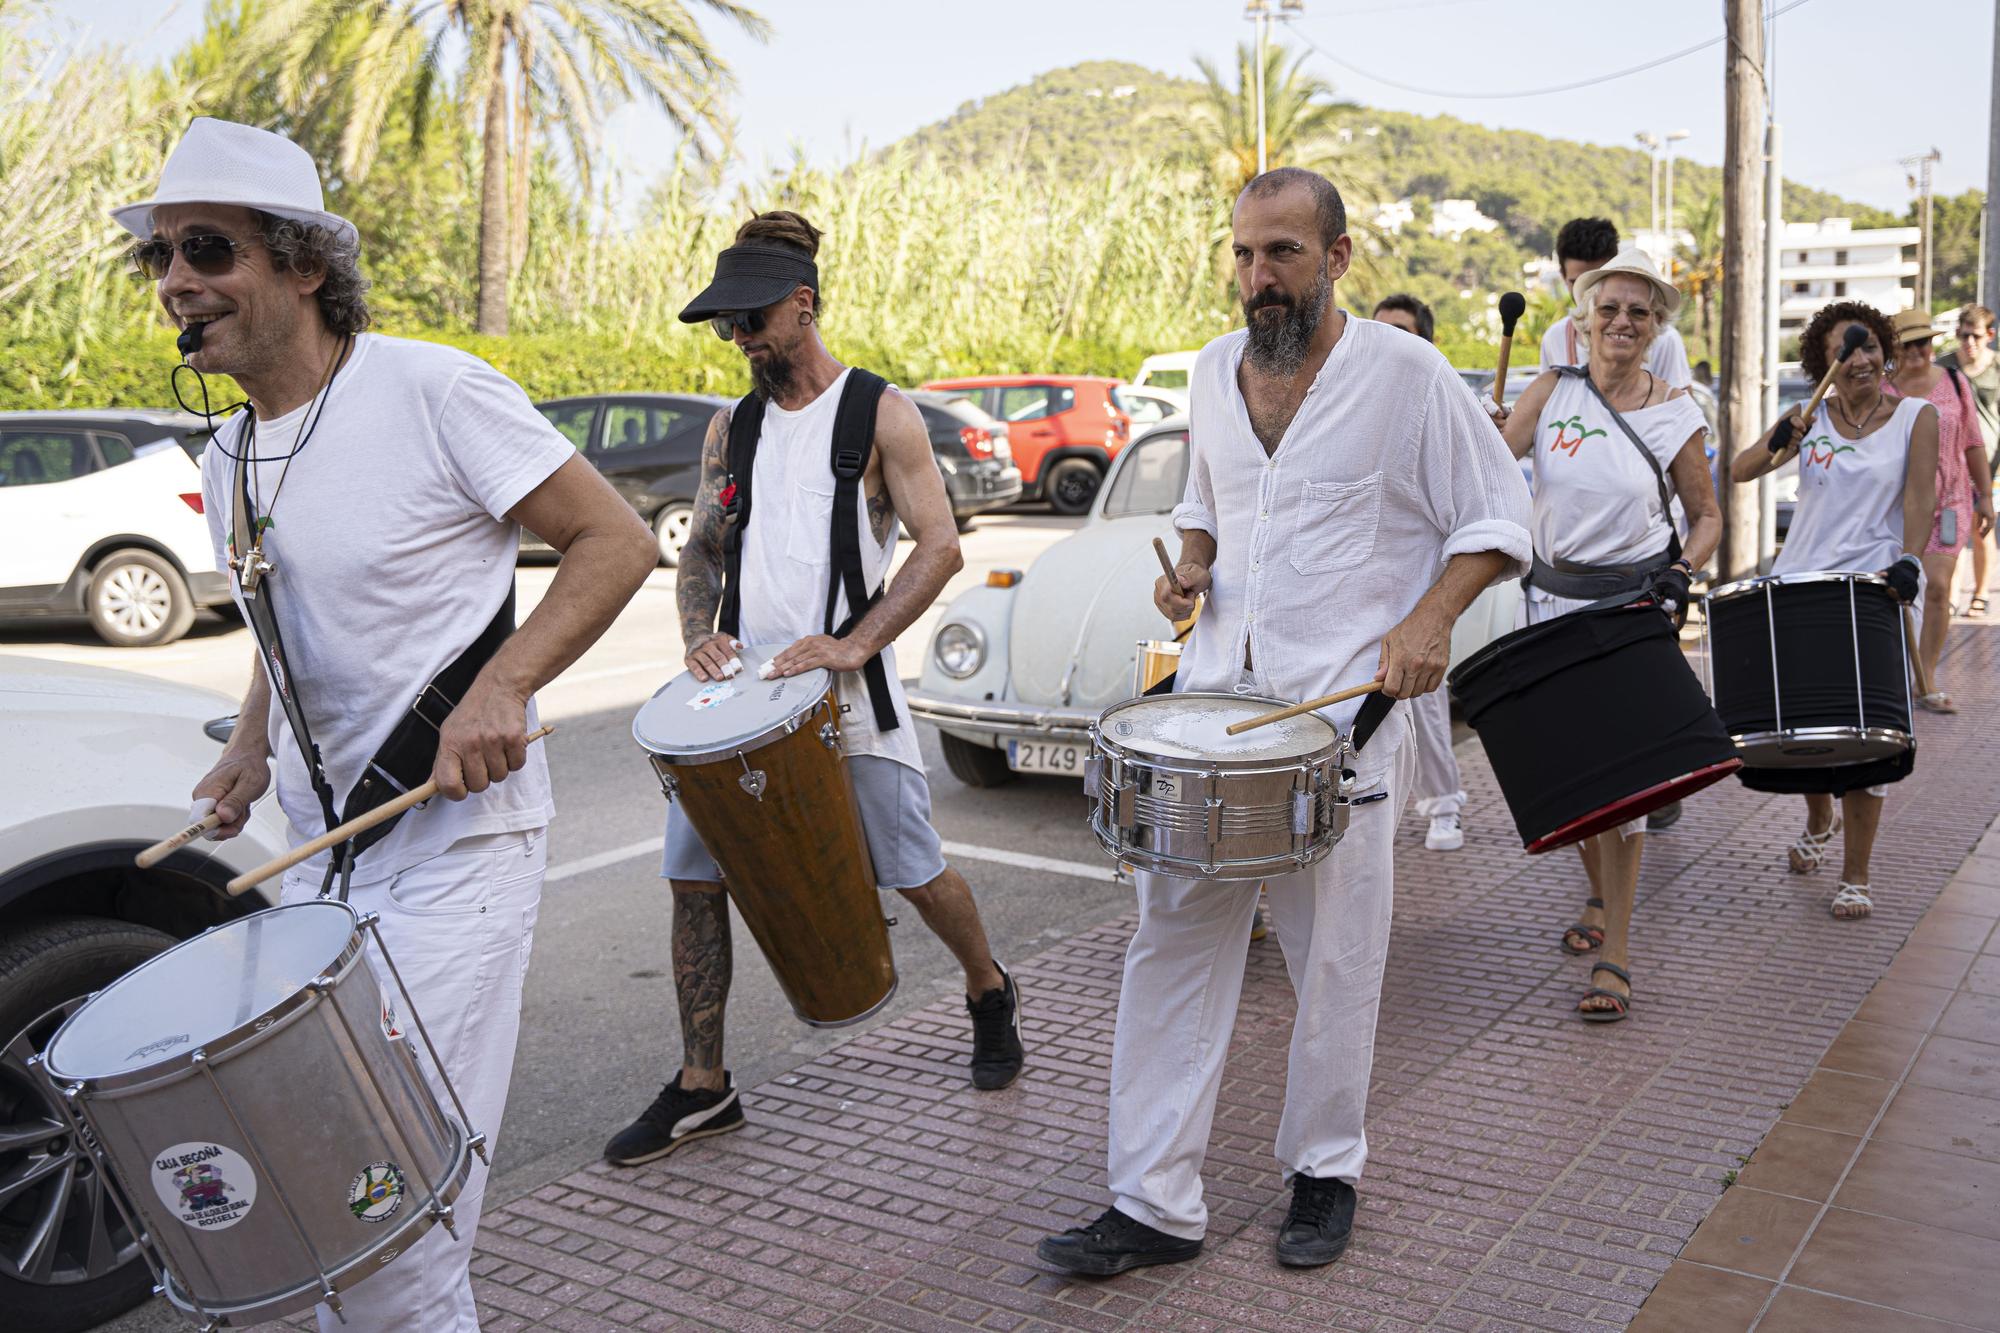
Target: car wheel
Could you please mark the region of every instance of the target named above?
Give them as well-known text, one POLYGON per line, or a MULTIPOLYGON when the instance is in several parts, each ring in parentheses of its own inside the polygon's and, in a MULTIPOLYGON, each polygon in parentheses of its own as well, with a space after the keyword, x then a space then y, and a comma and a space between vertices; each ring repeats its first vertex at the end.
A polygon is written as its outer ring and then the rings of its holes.
POLYGON ((89 1154, 81 1150, 39 1073, 26 1067, 28 1058, 43 1051, 59 1026, 90 995, 176 943, 171 936, 148 928, 102 919, 69 918, 37 922, 0 936, 0 1095, 0 1309, 10 1327, 64 1333, 91 1328, 142 1302, 152 1289, 153 1278, 89 1154))
POLYGON ((657 539, 661 564, 668 568, 677 568, 691 532, 693 509, 689 503, 671 502, 656 513, 653 524, 657 539))
POLYGON ((1054 467, 1044 482, 1044 489, 1053 510, 1061 515, 1078 515, 1086 513, 1090 508, 1101 481, 1101 474, 1095 465, 1084 459, 1072 458, 1063 460, 1054 467))
POLYGON ((88 614, 93 628, 107 643, 122 647, 153 646, 182 638, 194 620, 194 606, 184 578, 169 560, 142 549, 122 549, 105 556, 95 568, 88 593, 88 614))
POLYGON ((994 787, 1013 781, 1016 775, 1008 765, 1005 751, 968 741, 948 733, 940 733, 940 740, 947 766, 953 775, 967 785, 980 788, 994 787))

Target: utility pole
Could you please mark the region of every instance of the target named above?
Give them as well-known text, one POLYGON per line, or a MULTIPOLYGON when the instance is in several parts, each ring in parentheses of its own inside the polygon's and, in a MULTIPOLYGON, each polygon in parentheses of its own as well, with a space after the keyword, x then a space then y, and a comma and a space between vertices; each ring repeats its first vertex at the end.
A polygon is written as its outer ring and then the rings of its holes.
POLYGON ((1653 245, 1658 244, 1659 222, 1659 172, 1660 164, 1659 151, 1663 143, 1658 135, 1645 131, 1635 133, 1635 140, 1648 151, 1650 172, 1649 183, 1649 231, 1653 245))
MULTIPOLYGON (((1760 131, 1766 118, 1763 73, 1764 43, 1759 0, 1725 0, 1726 142, 1724 160, 1724 211, 1723 318, 1720 356, 1722 381, 1719 467, 1726 476, 1735 457, 1754 447, 1761 432, 1760 389, 1763 329, 1764 254, 1758 213, 1765 187, 1760 131)), ((1757 562, 1758 515, 1751 488, 1729 485, 1722 490, 1723 528, 1717 575, 1726 582, 1753 573, 1757 562)))
MULTIPOLYGON (((1776 117, 1778 66, 1776 3, 1767 8, 1764 66, 1767 102, 1765 140, 1766 202, 1765 219, 1763 355, 1761 423, 1774 422, 1779 415, 1779 380, 1782 295, 1781 273, 1784 232, 1782 133, 1776 117)), ((1757 573, 1768 572, 1774 560, 1776 548, 1776 478, 1768 473, 1758 479, 1756 493, 1758 520, 1757 573)))
POLYGON ((1269 25, 1272 21, 1288 22, 1304 14, 1304 0, 1278 0, 1278 12, 1274 14, 1271 9, 1271 0, 1245 0, 1244 17, 1255 25, 1255 104, 1257 173, 1261 175, 1268 169, 1266 88, 1266 75, 1269 25))
POLYGON ((1901 159, 1905 169, 1917 173, 1909 178, 1910 185, 1918 191, 1920 202, 1920 262, 1919 293, 1920 307, 1926 314, 1930 314, 1934 268, 1934 257, 1932 223, 1932 169, 1940 159, 1940 153, 1934 146, 1927 154, 1901 159))
MULTIPOLYGON (((1995 33, 1992 54, 1993 69, 1988 116, 1989 126, 1988 183, 1982 214, 1982 224, 2000 199, 2000 6, 1995 6, 1995 33)), ((1982 292, 1981 303, 1990 305, 2000 297, 2000 246, 1989 242, 1984 248, 1982 292)))
POLYGON ((1675 223, 1674 194, 1674 144, 1692 137, 1690 131, 1684 129, 1667 132, 1663 137, 1665 145, 1665 206, 1666 258, 1664 274, 1671 285, 1674 280, 1674 261, 1677 250, 1677 235, 1675 223))

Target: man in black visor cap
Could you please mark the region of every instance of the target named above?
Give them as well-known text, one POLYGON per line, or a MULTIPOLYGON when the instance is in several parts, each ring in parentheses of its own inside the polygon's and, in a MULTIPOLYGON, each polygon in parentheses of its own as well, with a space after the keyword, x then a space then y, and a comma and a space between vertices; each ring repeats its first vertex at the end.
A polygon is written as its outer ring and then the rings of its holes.
MULTIPOLYGON (((969 886, 945 861, 933 826, 920 746, 895 667, 893 641, 928 608, 963 562, 947 494, 917 407, 879 377, 835 361, 819 337, 820 282, 814 261, 821 233, 797 213, 776 210, 753 217, 718 258, 714 280, 679 316, 686 323, 706 320, 747 357, 755 390, 713 418, 705 441, 692 529, 677 570, 677 594, 688 670, 700 681, 726 681, 741 672, 741 645, 784 645, 765 669, 780 677, 824 667, 836 674, 843 748, 877 884, 908 899, 963 966, 973 1031, 971 1072, 978 1089, 1005 1088, 1023 1067, 1016 983, 993 956, 969 886), (915 546, 893 582, 887 582, 900 521, 915 546)), ((684 1046, 683 1066, 650 1107, 609 1142, 604 1156, 614 1164, 635 1165, 663 1157, 687 1141, 740 1128, 744 1117, 723 1058, 723 1021, 732 967, 728 908, 717 864, 678 804, 669 805, 663 872, 673 896, 673 964, 684 1046)), ((799 893, 813 892, 812 867, 800 865, 799 893)))

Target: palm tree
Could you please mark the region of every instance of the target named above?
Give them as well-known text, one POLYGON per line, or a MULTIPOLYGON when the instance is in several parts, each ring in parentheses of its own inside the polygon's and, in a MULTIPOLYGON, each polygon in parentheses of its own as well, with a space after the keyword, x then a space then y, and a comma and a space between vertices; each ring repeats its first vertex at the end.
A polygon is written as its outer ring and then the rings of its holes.
POLYGON ((1714 303, 1722 285, 1723 248, 1722 243, 1722 201, 1719 193, 1713 193, 1689 214, 1687 220, 1692 244, 1682 247, 1672 279, 1695 300, 1697 312, 1697 344, 1703 357, 1713 357, 1716 353, 1712 332, 1714 303))
MULTIPOLYGON (((1335 101, 1332 85, 1302 69, 1307 53, 1292 57, 1284 46, 1268 45, 1260 77, 1264 88, 1266 158, 1269 167, 1298 166, 1331 176, 1342 151, 1339 116, 1354 104, 1335 101)), ((1254 44, 1238 44, 1234 88, 1228 84, 1215 63, 1203 56, 1195 59, 1205 85, 1185 115, 1186 128, 1203 163, 1221 193, 1232 199, 1257 173, 1256 84, 1260 78, 1254 44)))
MULTIPOLYGON (((408 106, 418 136, 452 39, 463 39, 464 104, 483 107, 477 330, 483 334, 506 334, 508 281, 526 253, 529 166, 539 135, 558 134, 588 196, 599 125, 609 108, 638 96, 650 98, 704 160, 727 133, 722 98, 734 88, 733 77, 681 0, 274 0, 252 27, 245 45, 244 68, 276 69, 278 84, 308 122, 321 121, 337 139, 337 167, 351 181, 366 176, 381 126, 396 105, 408 106)), ((695 0, 760 40, 769 34, 767 21, 737 0, 695 0)))

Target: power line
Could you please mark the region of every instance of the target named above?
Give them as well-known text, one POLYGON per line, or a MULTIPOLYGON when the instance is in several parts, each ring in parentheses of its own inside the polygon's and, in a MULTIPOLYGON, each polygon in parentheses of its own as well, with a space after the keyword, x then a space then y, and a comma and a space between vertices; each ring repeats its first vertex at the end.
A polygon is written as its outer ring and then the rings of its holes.
MULTIPOLYGON (((1417 86, 1382 77, 1331 54, 1316 44, 1307 33, 1294 24, 1293 30, 1308 48, 1327 61, 1367 80, 1401 91, 1422 95, 1461 100, 1508 100, 1564 93, 1602 84, 1659 67, 1723 43, 1727 39, 1724 33, 1682 49, 1618 71, 1565 84, 1508 92, 1473 92, 1417 86)), ((1770 13, 1773 19, 1805 4, 1810 0, 1794 0, 1770 13)))

